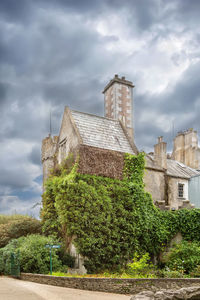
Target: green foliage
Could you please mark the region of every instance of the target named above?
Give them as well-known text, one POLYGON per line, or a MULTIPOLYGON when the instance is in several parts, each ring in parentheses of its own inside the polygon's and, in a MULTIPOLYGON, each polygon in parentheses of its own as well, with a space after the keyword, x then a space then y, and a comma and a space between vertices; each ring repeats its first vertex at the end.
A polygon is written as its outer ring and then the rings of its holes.
POLYGON ((41 216, 42 222, 42 230, 45 235, 53 235, 57 237, 59 237, 61 234, 61 228, 60 223, 58 219, 58 215, 55 208, 55 198, 53 192, 52 184, 51 184, 49 180, 46 185, 46 191, 43 195, 42 197, 43 199, 43 208, 41 211, 40 218, 41 216))
POLYGON ((173 270, 168 269, 170 268, 166 268, 162 270, 160 274, 163 275, 160 277, 169 278, 181 278, 185 277, 183 273, 183 271, 179 270, 181 271, 173 270))
POLYGON ((192 269, 194 270, 190 272, 190 277, 195 278, 199 278, 200 276, 200 265, 197 265, 196 268, 192 269))
POLYGON ((151 257, 158 255, 165 247, 177 232, 181 232, 185 240, 200 240, 199 230, 200 228, 200 210, 196 209, 190 210, 183 210, 174 212, 170 211, 161 211, 154 205, 150 194, 144 191, 143 177, 145 164, 144 154, 140 153, 137 157, 126 153, 124 157, 124 179, 120 180, 104 177, 92 175, 80 174, 77 171, 77 163, 73 167, 70 162, 66 168, 67 163, 60 168, 58 172, 50 177, 46 185, 46 190, 43 196, 43 209, 41 214, 43 226, 43 231, 47 234, 57 234, 65 238, 65 240, 75 238, 74 243, 79 253, 85 257, 85 266, 90 273, 108 270, 118 272, 120 268, 124 268, 136 252, 141 253, 149 253, 151 257))
POLYGON ((0 248, 5 246, 6 245, 13 239, 30 234, 34 234, 41 233, 42 228, 41 227, 41 223, 39 220, 26 216, 15 215, 11 216, 0 216, 0 248))
POLYGON ((200 243, 198 242, 192 242, 182 241, 181 243, 177 244, 176 244, 171 248, 169 253, 167 254, 166 255, 164 259, 166 264, 170 270, 182 272, 184 274, 188 274, 193 271, 196 267, 198 265, 200 265, 200 243))
POLYGON ((127 265, 127 270, 126 272, 127 274, 132 276, 133 277, 141 277, 143 278, 154 277, 154 267, 152 263, 150 262, 150 258, 149 253, 145 253, 141 256, 137 253, 135 253, 134 257, 132 260, 132 262, 127 265))
POLYGON ((73 257, 68 253, 66 251, 64 247, 61 247, 58 252, 59 259, 61 260, 63 265, 65 265, 62 268, 62 270, 66 270, 69 268, 67 267, 73 268, 75 263, 75 258, 73 257))
POLYGON ((11 215, 4 215, 0 214, 0 225, 2 224, 6 224, 11 222, 14 221, 20 220, 26 218, 24 217, 31 218, 28 216, 15 214, 11 215))
POLYGON ((188 241, 200 241, 200 209, 193 209, 191 210, 183 209, 175 212, 179 223, 179 230, 181 233, 184 239, 188 241))
MULTIPOLYGON (((50 237, 47 237, 39 235, 30 235, 26 237, 21 237, 17 239, 12 240, 8 245, 0 249, 0 258, 1 256, 0 265, 0 273, 9 274, 10 270, 10 260, 12 252, 20 252, 20 266, 21 272, 28 272, 33 273, 48 274, 50 261, 49 249, 44 247, 47 244, 52 243, 56 243, 58 242, 50 237)), ((61 262, 57 254, 58 250, 54 249, 52 252, 53 270, 59 270, 61 267, 61 262)))
POLYGON ((126 153, 125 155, 124 164, 124 178, 130 182, 139 184, 139 185, 143 186, 143 179, 145 164, 144 153, 141 153, 137 156, 126 153))

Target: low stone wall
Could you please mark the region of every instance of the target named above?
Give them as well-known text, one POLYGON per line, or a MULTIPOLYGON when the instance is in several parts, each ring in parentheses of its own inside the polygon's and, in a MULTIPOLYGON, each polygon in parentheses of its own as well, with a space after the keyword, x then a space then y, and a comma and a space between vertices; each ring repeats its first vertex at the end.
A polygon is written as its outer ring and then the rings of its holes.
POLYGON ((44 275, 25 273, 21 273, 21 279, 24 280, 45 284, 70 288, 74 288, 78 289, 96 291, 116 293, 123 294, 136 294, 142 291, 146 290, 156 292, 162 289, 179 289, 183 287, 200 286, 200 278, 190 279, 128 279, 104 278, 84 278, 62 277, 44 275))

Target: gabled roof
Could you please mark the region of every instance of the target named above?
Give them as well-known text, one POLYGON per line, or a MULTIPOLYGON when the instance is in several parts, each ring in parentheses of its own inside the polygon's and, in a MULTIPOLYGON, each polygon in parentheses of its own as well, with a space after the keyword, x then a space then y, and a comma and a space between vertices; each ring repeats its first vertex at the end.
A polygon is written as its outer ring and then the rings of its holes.
MULTIPOLYGON (((192 177, 196 176, 200 176, 200 171, 194 169, 184 164, 172 159, 167 159, 167 167, 166 174, 169 176, 180 178, 189 179, 192 177)), ((146 168, 154 169, 160 171, 164 171, 166 170, 157 165, 154 159, 154 155, 147 154, 146 157, 146 168)))
POLYGON ((189 179, 192 177, 199 175, 200 175, 200 172, 187 166, 182 163, 179 162, 175 160, 169 159, 167 159, 167 175, 175 177, 177 177, 189 179))
POLYGON ((72 117, 80 135, 83 144, 94 147, 122 152, 127 153, 136 154, 138 149, 131 144, 122 127, 119 121, 90 114, 81 112, 73 111, 72 109, 71 113, 72 117))

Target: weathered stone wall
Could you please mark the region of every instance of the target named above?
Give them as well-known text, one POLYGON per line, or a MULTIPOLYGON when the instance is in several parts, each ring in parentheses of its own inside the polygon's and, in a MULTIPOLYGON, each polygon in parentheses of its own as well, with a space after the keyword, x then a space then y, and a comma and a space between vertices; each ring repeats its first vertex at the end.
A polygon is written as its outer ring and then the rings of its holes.
POLYGON ((75 150, 78 146, 80 142, 79 139, 78 134, 75 129, 76 128, 71 117, 70 118, 70 113, 69 109, 66 108, 64 112, 62 123, 59 136, 58 153, 58 162, 59 164, 67 157, 70 152, 74 152, 75 150))
POLYGON ((179 178, 172 177, 168 177, 168 200, 170 208, 178 209, 181 208, 190 206, 190 204, 188 198, 188 180, 179 178), (184 184, 184 198, 179 198, 178 195, 178 183, 184 184))
POLYGON ((105 278, 82 278, 64 277, 60 277, 34 274, 22 273, 21 275, 21 279, 24 280, 45 284, 70 288, 82 289, 83 290, 99 291, 115 293, 124 294, 136 294, 142 291, 146 290, 155 292, 161 289, 176 289, 184 287, 188 287, 200 285, 200 278, 190 279, 154 279, 127 279, 105 278))
POLYGON ((173 159, 185 164, 190 167, 196 169, 198 169, 200 165, 200 159, 199 154, 198 141, 197 132, 192 129, 186 131, 178 133, 174 140, 174 146, 172 156, 173 159))
POLYGON ((42 140, 42 151, 41 156, 43 167, 43 184, 49 176, 50 170, 54 168, 56 163, 57 148, 58 142, 58 137, 56 136, 53 137, 49 136, 42 140))
POLYGON ((154 201, 159 203, 164 201, 165 203, 165 176, 164 172, 154 170, 146 168, 145 171, 144 176, 145 190, 151 194, 154 201))
POLYGON ((81 173, 86 174, 98 175, 99 176, 104 176, 112 178, 122 179, 123 175, 124 159, 124 153, 119 152, 110 150, 102 149, 94 147, 83 145, 81 145, 79 149, 79 167, 78 171, 81 173))

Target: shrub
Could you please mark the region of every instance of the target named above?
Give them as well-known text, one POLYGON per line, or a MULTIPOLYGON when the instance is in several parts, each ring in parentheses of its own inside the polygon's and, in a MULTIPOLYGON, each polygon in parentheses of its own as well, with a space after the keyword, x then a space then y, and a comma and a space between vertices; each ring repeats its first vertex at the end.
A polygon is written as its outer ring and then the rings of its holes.
POLYGON ((167 267, 171 270, 181 272, 184 274, 188 274, 194 270, 195 270, 196 266, 200 264, 200 243, 198 242, 193 242, 183 241, 179 244, 176 244, 171 248, 169 253, 165 255, 164 259, 164 263, 165 261, 167 267))
MULTIPOLYGON (((39 273, 44 274, 48 274, 49 270, 50 262, 50 258, 49 249, 44 247, 46 244, 57 243, 57 241, 52 239, 51 237, 47 237, 39 235, 30 235, 26 237, 21 237, 17 239, 13 240, 6 246, 0 250, 0 257, 2 258, 0 261, 0 272, 7 274, 9 273, 10 257, 12 252, 18 252, 19 250, 20 256, 20 267, 22 272, 39 273)), ((53 249, 52 252, 53 270, 56 271, 60 269, 62 264, 57 254, 57 249, 53 249)))
POLYGON ((189 273, 190 277, 197 278, 195 277, 199 278, 200 276, 200 265, 196 265, 198 266, 191 272, 190 271, 190 275, 189 273))
POLYGON ((162 270, 161 274, 162 276, 160 277, 169 278, 183 278, 183 272, 175 270, 172 270, 172 272, 169 268, 165 268, 167 269, 162 270))
POLYGON ((67 269, 66 268, 66 266, 72 268, 74 267, 75 261, 75 257, 71 256, 70 254, 65 251, 64 247, 61 247, 58 251, 58 255, 61 261, 64 266, 62 269, 63 270, 67 269))
POLYGON ((21 216, 15 215, 13 216, 5 216, 4 219, 1 215, 0 222, 1 220, 0 229, 0 248, 3 247, 8 244, 10 240, 18 238, 22 236, 25 236, 29 234, 37 234, 41 233, 41 223, 39 220, 26 216, 21 216))
POLYGON ((133 257, 132 262, 127 265, 127 269, 126 273, 132 277, 141 277, 143 278, 148 277, 152 277, 154 272, 154 267, 152 263, 150 262, 150 258, 149 253, 146 253, 141 256, 137 253, 134 255, 134 259, 133 257))

